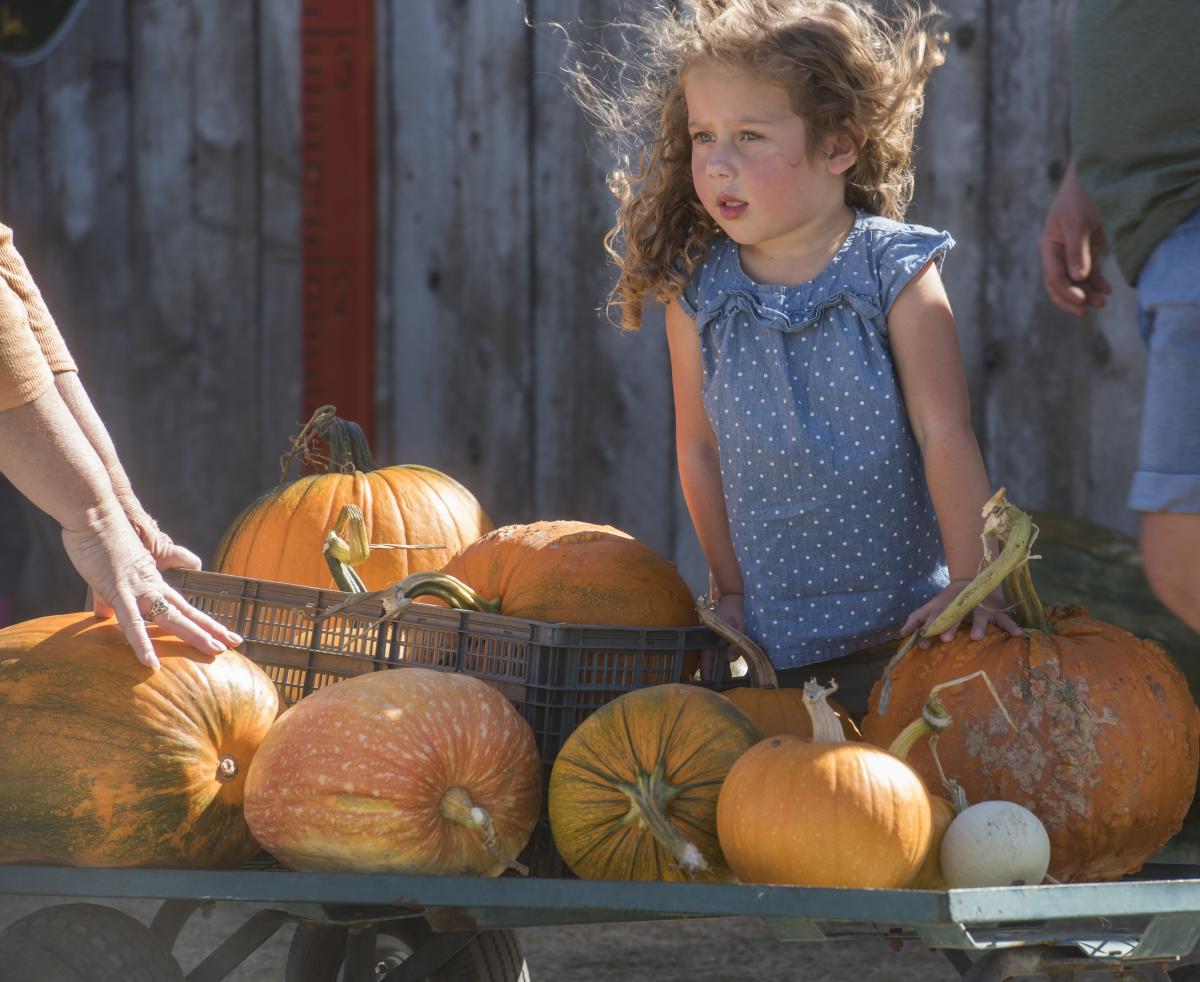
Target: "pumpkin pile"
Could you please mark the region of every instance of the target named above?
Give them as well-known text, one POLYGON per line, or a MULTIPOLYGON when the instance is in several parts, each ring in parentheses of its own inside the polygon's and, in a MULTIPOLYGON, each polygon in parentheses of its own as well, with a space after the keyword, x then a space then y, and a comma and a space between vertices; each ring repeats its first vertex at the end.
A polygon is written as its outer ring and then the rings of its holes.
POLYGON ((252 759, 276 717, 279 703, 274 683, 255 665, 234 650, 206 656, 153 625, 147 626, 162 666, 155 672, 138 663, 115 622, 79 613, 41 617, 0 631, 0 861, 107 867, 229 868, 241 865, 259 850, 243 816, 243 790, 252 759))

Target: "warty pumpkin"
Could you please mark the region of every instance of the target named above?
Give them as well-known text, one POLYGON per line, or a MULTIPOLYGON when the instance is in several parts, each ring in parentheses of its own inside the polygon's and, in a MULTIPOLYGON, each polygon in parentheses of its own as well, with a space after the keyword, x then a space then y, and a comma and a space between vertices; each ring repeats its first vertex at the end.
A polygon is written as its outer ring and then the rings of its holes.
POLYGON ((146 626, 162 666, 155 673, 137 662, 115 621, 77 612, 25 621, 0 632, 0 861, 107 867, 223 868, 239 866, 259 850, 243 817, 243 788, 250 762, 277 715, 279 703, 274 684, 259 668, 234 650, 207 657, 153 625, 146 626))
POLYGON ((576 875, 589 879, 690 881, 727 880, 731 877, 716 835, 716 806, 719 789, 732 764, 762 736, 745 714, 724 697, 695 685, 670 684, 631 691, 613 700, 584 720, 566 740, 552 767, 548 797, 551 829, 561 857, 576 875))
POLYGON ((531 835, 541 808, 541 761, 532 730, 507 699, 483 681, 464 674, 413 667, 399 667, 326 686, 287 709, 264 741, 246 783, 246 818, 263 847, 295 870, 497 876, 507 868, 521 868, 515 859, 531 835))
POLYGON ((493 527, 477 499, 457 481, 434 469, 413 464, 376 468, 361 427, 335 417, 333 407, 321 407, 295 442, 300 446, 319 435, 330 443, 326 473, 308 475, 276 488, 254 501, 232 522, 219 543, 212 566, 219 572, 328 589, 332 580, 320 547, 344 505, 353 504, 361 510, 370 543, 398 546, 442 546, 434 549, 376 548, 356 570, 367 590, 381 589, 415 571, 440 569, 456 552, 493 527))
MULTIPOLYGON (((1002 488, 985 507, 985 533, 1004 544, 1000 554, 924 634, 934 637, 958 620, 1001 582, 1026 635, 1017 639, 992 627, 979 641, 962 632, 951 642, 936 640, 928 651, 904 646, 872 693, 870 710, 862 725, 866 739, 886 745, 920 708, 932 686, 974 668, 990 676, 1017 725, 1014 731, 1002 723, 994 702, 977 689, 964 688, 943 697, 956 723, 937 745, 944 772, 959 781, 971 801, 1007 800, 1029 808, 1047 828, 1051 843, 1050 875, 1063 882, 1114 879, 1138 869, 1179 829, 1195 790, 1200 749, 1200 715, 1181 672, 1159 646, 1090 616, 1083 606, 1042 609, 1029 572, 1030 547, 1034 534, 1031 517, 1008 503, 1002 488)), ((938 778, 928 747, 916 747, 910 756, 913 766, 930 782, 938 778)))
POLYGON ((813 740, 787 735, 770 737, 758 743, 733 764, 721 788, 717 809, 717 825, 721 847, 733 872, 741 882, 831 887, 896 888, 907 886, 922 865, 930 845, 931 821, 929 798, 921 778, 897 756, 865 743, 846 741, 841 725, 826 699, 830 691, 811 680, 805 687, 806 705, 812 714, 813 740))

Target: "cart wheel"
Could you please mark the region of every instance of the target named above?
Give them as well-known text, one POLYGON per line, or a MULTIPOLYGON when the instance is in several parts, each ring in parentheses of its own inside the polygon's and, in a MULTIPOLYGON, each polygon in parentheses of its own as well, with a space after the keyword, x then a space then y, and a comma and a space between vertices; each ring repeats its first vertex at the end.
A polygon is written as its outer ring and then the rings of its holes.
MULTIPOLYGON (((529 982, 529 974, 519 942, 514 932, 506 930, 489 930, 479 934, 444 965, 427 977, 430 982, 529 982)), ((289 951, 284 982, 344 982, 342 968, 346 949, 347 929, 328 925, 302 923, 297 925, 289 951)), ((376 948, 377 974, 382 977, 399 965, 434 934, 427 923, 419 917, 379 923, 376 948)))
POLYGON ((183 982, 184 976, 178 963, 147 927, 134 917, 104 905, 77 903, 44 908, 13 923, 0 934, 0 982, 183 982))

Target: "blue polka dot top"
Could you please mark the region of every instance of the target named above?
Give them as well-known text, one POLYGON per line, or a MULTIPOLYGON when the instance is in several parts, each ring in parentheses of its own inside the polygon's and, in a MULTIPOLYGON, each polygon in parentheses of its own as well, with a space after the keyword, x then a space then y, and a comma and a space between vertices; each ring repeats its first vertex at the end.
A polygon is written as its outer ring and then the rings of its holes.
POLYGON ((725 236, 716 237, 679 304, 694 320, 701 339, 704 407, 719 441, 722 480, 734 547, 744 581, 746 628, 780 670, 835 658, 896 635, 905 616, 949 583, 940 535, 925 479, 920 452, 906 414, 890 350, 886 318, 895 298, 930 259, 940 265, 954 241, 948 234, 859 212, 844 243, 826 268, 813 279, 793 287, 755 283, 742 268, 737 245, 725 236))

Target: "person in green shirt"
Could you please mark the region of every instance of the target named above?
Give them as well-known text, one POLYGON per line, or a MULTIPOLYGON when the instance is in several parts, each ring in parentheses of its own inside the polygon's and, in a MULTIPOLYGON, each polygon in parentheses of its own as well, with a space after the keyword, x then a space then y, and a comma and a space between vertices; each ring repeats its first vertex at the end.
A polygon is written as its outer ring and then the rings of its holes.
POLYGON ((1200 48, 1200 21, 1194 0, 1088 0, 1076 4, 1072 48, 1072 162, 1046 217, 1039 244, 1045 288, 1057 307, 1077 316, 1104 305, 1111 286, 1099 271, 1099 257, 1110 248, 1125 279, 1138 290, 1138 324, 1148 353, 1138 464, 1129 494, 1129 507, 1142 513, 1140 547, 1147 577, 1158 598, 1194 629, 1200 632, 1200 86, 1196 79, 1196 53, 1200 48))

